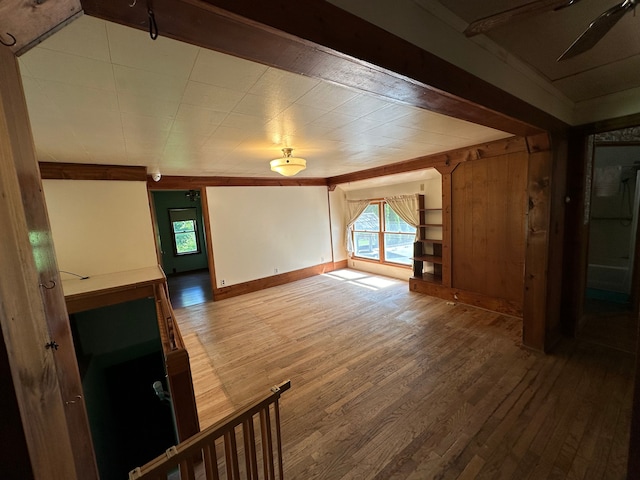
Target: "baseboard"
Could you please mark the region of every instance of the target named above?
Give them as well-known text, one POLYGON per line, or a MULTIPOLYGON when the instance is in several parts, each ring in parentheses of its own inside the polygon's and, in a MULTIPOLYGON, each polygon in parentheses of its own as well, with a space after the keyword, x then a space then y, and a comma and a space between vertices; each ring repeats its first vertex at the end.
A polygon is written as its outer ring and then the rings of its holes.
POLYGON ((458 289, 420 280, 411 277, 409 290, 437 297, 454 302, 466 304, 508 315, 522 318, 523 314, 522 305, 509 300, 492 297, 477 293, 458 289))
POLYGON ((329 262, 311 267, 255 280, 225 287, 217 288, 213 289, 214 301, 221 300, 261 290, 272 287, 294 282, 303 279, 340 269, 347 268, 347 260, 335 262, 329 262))

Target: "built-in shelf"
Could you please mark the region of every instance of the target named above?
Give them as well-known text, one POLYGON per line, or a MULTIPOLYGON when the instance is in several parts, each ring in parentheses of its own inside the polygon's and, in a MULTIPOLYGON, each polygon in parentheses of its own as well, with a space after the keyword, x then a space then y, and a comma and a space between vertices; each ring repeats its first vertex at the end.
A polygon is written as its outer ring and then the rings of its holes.
POLYGON ((425 208, 424 203, 425 202, 424 195, 418 195, 418 211, 419 215, 418 234, 418 239, 414 244, 413 265, 414 275, 413 279, 421 281, 442 284, 442 269, 443 259, 442 255, 443 247, 443 241, 438 239, 429 238, 427 233, 432 228, 443 228, 442 223, 428 223, 427 217, 430 212, 442 211, 442 208, 425 208))
POLYGON ((423 255, 411 257, 415 261, 428 262, 438 264, 442 264, 442 258, 441 256, 424 254, 423 255))
POLYGON ((443 241, 440 239, 433 239, 425 238, 423 239, 418 239, 419 242, 430 244, 438 244, 442 245, 443 241))
POLYGON ((429 273, 423 273, 421 276, 417 277, 413 276, 413 280, 418 280, 430 283, 437 284, 442 284, 442 277, 440 276, 429 273))

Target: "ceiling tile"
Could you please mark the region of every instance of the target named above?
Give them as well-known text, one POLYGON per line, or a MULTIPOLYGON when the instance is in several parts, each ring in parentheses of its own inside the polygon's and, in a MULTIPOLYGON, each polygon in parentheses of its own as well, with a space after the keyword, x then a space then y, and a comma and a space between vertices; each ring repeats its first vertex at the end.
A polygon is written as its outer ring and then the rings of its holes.
POLYGON ((242 98, 244 94, 236 91, 221 87, 209 85, 192 81, 189 81, 182 99, 182 103, 213 109, 222 112, 231 112, 233 109, 242 98))
POLYGON ((319 80, 278 70, 273 68, 269 68, 252 87, 248 92, 270 99, 276 99, 284 103, 293 103, 308 92, 318 84, 319 80))
POLYGON ((105 22, 96 18, 84 15, 75 20, 65 27, 43 41, 38 48, 57 51, 93 59, 105 62, 110 62, 110 55, 105 22), (82 41, 77 40, 82 37, 82 41))
POLYGON ((388 105, 388 102, 373 96, 364 94, 360 94, 350 100, 341 104, 334 109, 335 113, 340 113, 358 118, 367 116, 380 109, 388 105))
POLYGON ((70 37, 56 40, 58 50, 36 47, 19 59, 39 158, 90 163, 108 163, 159 168, 163 175, 277 176, 269 168, 268 162, 282 154, 281 149, 288 145, 310 162, 301 177, 326 177, 378 166, 448 149, 444 144, 477 143, 504 133, 431 113, 316 79, 282 71, 160 37, 157 41, 151 41, 146 33, 92 18, 80 28, 68 31, 70 37), (76 50, 74 44, 82 43, 87 35, 95 37, 89 53, 76 50), (110 51, 105 62, 104 42, 108 40, 110 51))
POLYGON ((182 132, 193 133, 197 135, 210 135, 229 116, 226 113, 210 109, 187 104, 181 104, 173 124, 173 132, 182 132))
POLYGON ((71 85, 67 83, 48 81, 50 82, 40 81, 43 94, 61 110, 68 115, 77 110, 92 110, 97 112, 106 111, 119 112, 118 98, 114 91, 97 91, 93 88, 83 86, 71 85))
POLYGON ((112 23, 106 23, 112 62, 117 65, 143 70, 165 76, 177 77, 183 80, 187 80, 192 71, 199 48, 195 46, 183 43, 160 35, 156 40, 152 40, 147 32, 112 23))
POLYGON ((62 82, 75 86, 82 86, 99 90, 116 91, 111 63, 71 54, 49 50, 39 47, 35 47, 22 56, 22 61, 27 67, 31 75, 35 78, 42 80, 62 82))
POLYGON ((187 80, 172 76, 162 75, 156 73, 129 67, 118 65, 113 66, 116 85, 118 93, 123 93, 147 98, 173 102, 180 101, 186 87, 187 80))
POLYGON ((190 79, 199 82, 239 91, 248 92, 251 88, 268 69, 266 66, 235 57, 200 48, 190 79))
POLYGON ((298 104, 327 110, 331 110, 358 96, 357 92, 345 87, 338 86, 333 84, 325 83, 319 83, 313 88, 297 100, 298 104))
POLYGON ((290 105, 286 103, 277 101, 272 97, 267 98, 259 95, 251 94, 246 94, 238 103, 233 110, 236 113, 262 117, 266 120, 270 120, 278 115, 290 105))
POLYGON ((135 114, 156 117, 163 117, 174 118, 177 114, 180 105, 179 101, 170 101, 159 98, 155 98, 151 101, 149 97, 135 95, 135 94, 124 92, 118 92, 117 95, 119 108, 122 114, 135 114))

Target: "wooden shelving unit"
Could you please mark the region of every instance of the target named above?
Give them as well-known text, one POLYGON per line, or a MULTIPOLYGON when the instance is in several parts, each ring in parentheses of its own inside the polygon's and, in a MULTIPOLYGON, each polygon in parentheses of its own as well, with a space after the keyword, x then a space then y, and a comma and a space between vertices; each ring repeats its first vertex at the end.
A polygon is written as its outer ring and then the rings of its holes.
POLYGON ((413 278, 431 283, 442 284, 442 271, 443 259, 442 254, 443 240, 432 237, 442 235, 443 223, 433 223, 433 221, 431 213, 442 212, 442 208, 425 208, 425 202, 424 195, 418 195, 418 202, 419 221, 418 230, 418 240, 414 243, 413 268, 413 278))

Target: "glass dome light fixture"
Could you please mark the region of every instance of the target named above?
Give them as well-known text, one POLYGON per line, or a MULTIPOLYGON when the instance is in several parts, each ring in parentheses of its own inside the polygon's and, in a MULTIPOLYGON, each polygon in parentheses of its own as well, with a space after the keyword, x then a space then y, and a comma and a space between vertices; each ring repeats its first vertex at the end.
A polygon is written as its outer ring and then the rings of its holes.
POLYGON ((306 159, 294 157, 292 155, 293 148, 283 148, 283 157, 271 161, 270 164, 271 170, 285 176, 291 176, 295 175, 306 168, 306 159))

